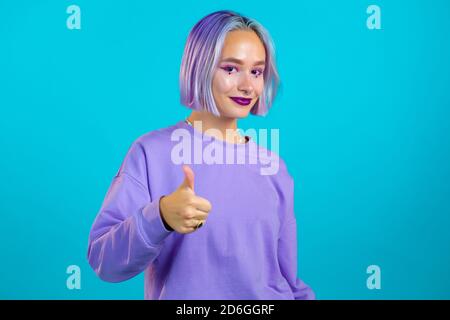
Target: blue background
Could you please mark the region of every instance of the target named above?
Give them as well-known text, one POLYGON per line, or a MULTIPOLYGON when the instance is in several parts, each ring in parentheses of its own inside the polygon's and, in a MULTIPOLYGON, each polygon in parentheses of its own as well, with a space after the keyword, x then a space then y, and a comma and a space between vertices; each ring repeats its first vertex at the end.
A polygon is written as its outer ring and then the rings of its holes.
POLYGON ((143 274, 123 283, 108 283, 98 279, 86 260, 88 234, 108 187, 131 143, 145 132, 171 125, 191 113, 179 103, 178 79, 181 59, 186 38, 193 25, 206 14, 222 9, 231 9, 257 19, 269 30, 275 42, 282 87, 275 104, 267 117, 250 117, 238 123, 241 128, 280 128, 280 151, 295 182, 295 207, 298 224, 299 257, 299 276, 315 290, 318 299, 450 299, 450 237, 449 233, 450 81, 450 5, 447 0, 419 1, 260 1, 14 1, 1 0, 0 5, 0 165, 2 172, 0 183, 0 299, 143 299, 143 274), (370 4, 380 5, 382 30, 369 30, 366 26, 367 8, 370 4), (81 30, 68 30, 66 9, 71 3, 81 7, 81 30), (66 268, 73 264, 81 267, 81 290, 68 290, 66 268), (368 290, 366 268, 373 264, 381 267, 381 290, 368 290))

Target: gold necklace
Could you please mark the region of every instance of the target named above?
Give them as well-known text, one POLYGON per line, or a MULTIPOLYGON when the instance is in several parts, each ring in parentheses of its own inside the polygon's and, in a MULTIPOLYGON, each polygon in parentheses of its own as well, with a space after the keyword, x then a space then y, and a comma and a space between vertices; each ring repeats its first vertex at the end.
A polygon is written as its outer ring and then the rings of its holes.
MULTIPOLYGON (((245 141, 248 140, 244 137, 240 136, 239 139, 239 144, 243 144, 247 142, 245 141)), ((192 127, 193 127, 193 125, 186 117, 185 121, 186 123, 192 127)))

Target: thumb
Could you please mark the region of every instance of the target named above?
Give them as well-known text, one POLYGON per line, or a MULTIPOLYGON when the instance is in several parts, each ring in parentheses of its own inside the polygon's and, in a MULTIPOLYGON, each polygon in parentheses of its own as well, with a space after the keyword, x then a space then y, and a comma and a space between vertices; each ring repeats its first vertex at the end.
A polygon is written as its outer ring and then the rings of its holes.
POLYGON ((181 186, 182 187, 188 187, 194 191, 194 173, 192 169, 187 165, 183 165, 182 167, 185 177, 185 178, 181 186))

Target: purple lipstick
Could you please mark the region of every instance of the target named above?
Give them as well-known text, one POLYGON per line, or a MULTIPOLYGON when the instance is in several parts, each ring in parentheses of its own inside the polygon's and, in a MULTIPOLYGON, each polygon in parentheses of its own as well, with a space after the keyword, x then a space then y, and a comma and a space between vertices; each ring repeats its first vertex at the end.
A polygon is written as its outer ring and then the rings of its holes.
POLYGON ((240 105, 245 106, 249 105, 252 99, 239 97, 230 97, 233 101, 240 105))

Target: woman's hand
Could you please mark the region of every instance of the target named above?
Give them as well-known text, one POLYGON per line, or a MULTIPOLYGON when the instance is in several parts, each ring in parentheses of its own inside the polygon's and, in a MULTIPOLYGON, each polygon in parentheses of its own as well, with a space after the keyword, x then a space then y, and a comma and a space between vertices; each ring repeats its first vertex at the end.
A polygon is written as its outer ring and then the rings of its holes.
POLYGON ((178 232, 183 234, 190 233, 196 230, 197 225, 207 219, 208 215, 212 208, 210 202, 206 199, 195 195, 194 188, 194 174, 191 168, 186 165, 182 166, 185 176, 183 183, 172 193, 166 196, 160 197, 160 210, 163 220, 173 229, 178 232))

